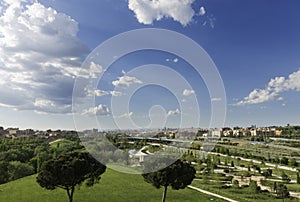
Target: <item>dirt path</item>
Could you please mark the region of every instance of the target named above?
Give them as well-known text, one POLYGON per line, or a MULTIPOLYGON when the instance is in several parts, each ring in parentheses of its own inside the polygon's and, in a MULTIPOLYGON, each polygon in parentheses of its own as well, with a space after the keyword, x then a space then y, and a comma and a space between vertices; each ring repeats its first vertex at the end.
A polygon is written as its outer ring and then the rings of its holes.
POLYGON ((222 196, 208 191, 192 186, 189 185, 188 187, 191 189, 201 192, 205 194, 213 196, 227 201, 232 202, 238 202, 238 201, 222 196))

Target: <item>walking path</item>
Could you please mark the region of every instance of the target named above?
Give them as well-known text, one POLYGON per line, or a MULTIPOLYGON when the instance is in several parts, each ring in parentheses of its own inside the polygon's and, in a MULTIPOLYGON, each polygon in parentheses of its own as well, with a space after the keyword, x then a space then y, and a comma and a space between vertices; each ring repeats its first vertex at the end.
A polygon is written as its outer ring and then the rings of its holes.
POLYGON ((227 201, 232 202, 239 202, 237 201, 223 196, 207 191, 202 189, 189 185, 188 187, 191 189, 201 192, 205 194, 213 196, 227 201))

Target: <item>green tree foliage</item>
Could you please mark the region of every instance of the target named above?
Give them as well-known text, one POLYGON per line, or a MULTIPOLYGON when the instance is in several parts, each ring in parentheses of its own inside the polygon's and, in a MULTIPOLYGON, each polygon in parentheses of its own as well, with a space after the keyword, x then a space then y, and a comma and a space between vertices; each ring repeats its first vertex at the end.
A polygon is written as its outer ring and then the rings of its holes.
POLYGON ((276 194, 277 192, 277 184, 276 180, 273 184, 273 189, 276 194))
POLYGON ((250 181, 249 188, 249 193, 252 194, 253 198, 255 198, 256 194, 260 192, 261 188, 258 186, 256 181, 250 181))
POLYGON ((272 169, 266 169, 262 174, 263 176, 267 178, 267 177, 271 177, 272 175, 272 169))
POLYGON ((234 180, 233 183, 233 187, 235 188, 239 188, 239 181, 238 180, 234 180))
MULTIPOLYGON (((196 171, 194 167, 193 167, 188 163, 181 160, 176 160, 175 162, 168 166, 158 171, 154 172, 147 173, 142 175, 143 176, 145 181, 148 183, 152 184, 154 187, 158 188, 163 187, 164 189, 162 200, 164 202, 165 202, 166 198, 167 190, 168 186, 171 186, 173 190, 174 189, 176 190, 183 189, 191 183, 195 177, 196 171)), ((162 165, 170 160, 166 158, 160 158, 155 161, 156 165, 162 165)), ((151 171, 152 167, 153 161, 152 164, 147 165, 146 163, 146 167, 145 171, 149 171, 149 167, 151 171)))
POLYGON ((288 198, 290 195, 288 190, 286 186, 287 185, 285 185, 281 183, 280 183, 277 188, 277 192, 275 193, 277 193, 277 197, 282 198, 280 199, 288 198))
POLYGON ((36 159, 34 151, 40 145, 45 141, 45 139, 37 138, 26 138, 20 137, 22 138, 17 138, 13 139, 9 138, 0 138, 0 184, 23 177, 30 175, 36 172, 36 159))
POLYGON ((296 167, 297 166, 297 162, 296 162, 295 158, 291 158, 289 161, 289 165, 293 167, 296 167))
POLYGON ((17 161, 11 161, 13 162, 9 162, 8 167, 8 171, 10 178, 10 180, 14 180, 27 176, 34 174, 34 170, 33 166, 30 165, 26 163, 24 163, 17 161))
POLYGON ((286 175, 284 171, 282 171, 281 176, 283 182, 285 183, 289 183, 291 180, 287 174, 286 175))
POLYGON ((283 157, 281 160, 281 164, 288 165, 289 160, 287 159, 289 158, 283 157))
POLYGON ((92 186, 100 180, 101 176, 105 171, 106 167, 94 159, 89 153, 77 151, 72 151, 74 152, 65 153, 61 155, 56 158, 51 159, 47 161, 43 164, 39 173, 37 177, 37 183, 42 187, 53 191, 56 187, 64 189, 68 193, 69 202, 73 202, 73 196, 76 186, 81 185, 84 181, 87 186, 92 186))
POLYGON ((0 174, 1 172, 0 177, 0 184, 8 182, 9 180, 8 164, 8 163, 4 161, 0 161, 0 174))

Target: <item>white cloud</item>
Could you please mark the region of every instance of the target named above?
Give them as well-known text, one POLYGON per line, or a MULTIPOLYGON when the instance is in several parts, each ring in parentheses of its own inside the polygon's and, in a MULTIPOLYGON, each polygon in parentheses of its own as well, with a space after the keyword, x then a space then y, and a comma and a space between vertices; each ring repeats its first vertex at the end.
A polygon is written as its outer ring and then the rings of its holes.
POLYGON ((98 106, 87 109, 82 112, 82 115, 87 115, 92 116, 97 115, 102 116, 106 116, 110 114, 110 111, 107 106, 101 104, 99 105, 98 106))
POLYGON ((213 102, 217 102, 222 101, 222 98, 211 98, 212 103, 213 102))
POLYGON ((286 78, 284 77, 276 77, 270 80, 270 81, 264 89, 255 89, 246 97, 242 100, 235 104, 236 105, 240 105, 255 104, 276 100, 281 101, 285 98, 279 97, 280 93, 282 93, 291 90, 300 91, 300 70, 298 70, 298 71, 291 74, 286 78))
POLYGON ((0 105, 10 107, 19 110, 34 110, 38 112, 57 113, 64 113, 71 112, 71 101, 74 78, 80 70, 81 63, 88 50, 84 44, 77 38, 78 28, 78 23, 69 16, 59 12, 51 8, 47 8, 36 1, 16 0, 5 0, 6 4, 0 14, 0 75, 1 79, 0 86, 0 105))
POLYGON ((204 21, 202 25, 205 26, 209 26, 213 29, 215 27, 216 19, 214 16, 215 15, 206 15, 206 19, 204 21))
POLYGON ((103 72, 103 67, 100 65, 93 62, 91 62, 90 65, 88 72, 89 70, 89 75, 90 77, 88 78, 97 78, 97 75, 103 72))
POLYGON ((178 58, 170 59, 169 58, 165 60, 167 61, 165 62, 172 62, 176 63, 180 61, 179 60, 178 58))
POLYGON ((128 0, 128 8, 134 12, 137 19, 140 23, 147 24, 152 24, 156 20, 158 21, 164 18, 172 18, 173 20, 178 22, 185 26, 191 22, 195 13, 192 7, 192 5, 195 0, 128 0))
POLYGON ((130 113, 121 114, 123 115, 116 116, 113 118, 120 118, 118 119, 125 118, 129 118, 133 116, 134 115, 133 112, 128 112, 130 113))
POLYGON ((116 91, 110 91, 110 94, 113 96, 121 96, 124 94, 122 92, 116 91))
POLYGON ((20 5, 21 2, 34 2, 34 0, 3 0, 3 2, 7 5, 20 5))
POLYGON ((119 79, 112 82, 112 84, 116 87, 120 87, 124 88, 128 87, 133 84, 142 84, 142 81, 141 81, 135 77, 125 76, 121 76, 123 77, 119 77, 119 79))
POLYGON ((110 94, 109 93, 109 92, 101 90, 95 90, 94 93, 94 95, 99 97, 102 96, 110 94))
POLYGON ((36 99, 34 105, 38 107, 53 106, 55 106, 55 103, 49 100, 40 99, 36 99))
POLYGON ((285 100, 284 99, 283 97, 280 97, 276 100, 281 101, 285 100))
POLYGON ((183 95, 185 96, 189 96, 196 93, 195 92, 194 90, 186 89, 183 91, 183 95))
POLYGON ((171 116, 175 116, 180 114, 181 113, 179 109, 174 110, 172 111, 173 110, 168 111, 167 115, 168 117, 171 116))
POLYGON ((34 103, 34 108, 33 110, 37 113, 41 114, 56 113, 70 113, 71 109, 71 106, 67 104, 58 104, 55 102, 50 100, 42 99, 36 99, 34 103))
POLYGON ((204 6, 200 7, 199 14, 200 15, 202 16, 206 14, 206 11, 204 7, 202 7, 204 6))
POLYGON ((123 95, 122 92, 116 91, 106 91, 97 89, 97 90, 92 91, 90 90, 87 91, 87 96, 94 96, 99 97, 107 95, 117 96, 121 96, 123 95))

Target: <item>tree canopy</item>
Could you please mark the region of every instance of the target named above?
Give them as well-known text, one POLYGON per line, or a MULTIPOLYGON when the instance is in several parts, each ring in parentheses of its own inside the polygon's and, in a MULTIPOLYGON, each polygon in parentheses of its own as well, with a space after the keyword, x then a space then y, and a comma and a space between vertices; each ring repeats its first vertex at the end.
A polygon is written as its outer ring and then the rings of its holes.
POLYGON ((76 185, 80 185, 85 182, 87 186, 92 186, 100 180, 101 176, 106 170, 106 166, 103 165, 96 160, 87 152, 74 151, 72 152, 62 154, 56 158, 51 159, 43 163, 40 171, 37 177, 37 183, 42 187, 53 191, 56 187, 66 190, 70 201, 71 202, 73 201, 73 196, 76 185))
MULTIPOLYGON (((153 186, 157 188, 164 187, 164 190, 162 200, 164 202, 166 198, 167 188, 169 186, 176 190, 183 189, 191 183, 195 177, 195 172, 196 174, 195 168, 188 163, 181 160, 176 160, 175 162, 168 166, 158 171, 149 173, 143 174, 144 180, 148 183, 152 184, 153 186)), ((168 159, 160 158, 158 162, 155 163, 162 165, 160 164, 166 161, 168 159)), ((147 165, 145 165, 146 167, 147 169, 147 165)))

